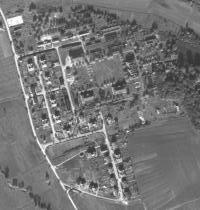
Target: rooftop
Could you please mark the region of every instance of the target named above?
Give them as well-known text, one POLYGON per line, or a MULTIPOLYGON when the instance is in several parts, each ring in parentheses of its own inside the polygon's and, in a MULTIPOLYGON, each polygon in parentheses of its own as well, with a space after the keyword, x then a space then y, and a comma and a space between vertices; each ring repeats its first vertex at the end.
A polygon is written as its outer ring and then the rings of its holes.
POLYGON ((18 25, 23 24, 24 20, 23 22, 23 18, 20 14, 20 16, 18 16, 10 18, 7 19, 8 26, 10 27, 18 25))

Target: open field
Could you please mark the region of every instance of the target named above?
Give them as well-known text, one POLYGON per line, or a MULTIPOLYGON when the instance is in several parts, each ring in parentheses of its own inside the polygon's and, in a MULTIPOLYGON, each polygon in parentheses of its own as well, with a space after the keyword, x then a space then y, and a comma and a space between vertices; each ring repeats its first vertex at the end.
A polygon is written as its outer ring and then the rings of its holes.
POLYGON ((15 100, 3 103, 1 103, 0 110, 0 165, 8 165, 10 168, 10 176, 16 176, 20 173, 23 173, 32 168, 36 165, 41 162, 42 158, 41 154, 34 138, 32 134, 31 128, 28 122, 26 111, 24 103, 21 98, 15 100))
POLYGON ((199 166, 200 160, 200 142, 199 138, 192 128, 188 120, 184 118, 172 118, 162 124, 139 130, 134 135, 129 137, 128 147, 130 155, 133 157, 133 162, 135 166, 135 172, 139 187, 139 190, 149 210, 150 209, 166 209, 197 198, 200 196, 200 180, 199 182, 200 170, 199 166))
POLYGON ((111 201, 105 200, 98 198, 94 198, 96 197, 92 196, 84 194, 80 194, 72 192, 69 193, 77 206, 79 210, 117 210, 144 210, 143 205, 138 201, 136 201, 132 204, 128 206, 123 206, 125 205, 115 203, 111 201))
POLYGON ((9 40, 5 31, 1 30, 3 31, 0 30, 0 46, 3 53, 3 57, 6 58, 12 56, 12 50, 10 46, 9 40))
POLYGON ((6 32, 2 31, 0 31, 0 75, 0 102, 6 100, 11 99, 9 98, 16 97, 20 92, 19 85, 17 79, 17 73, 15 69, 15 65, 14 60, 12 57, 12 51, 11 53, 10 43, 7 37, 7 36, 6 32))

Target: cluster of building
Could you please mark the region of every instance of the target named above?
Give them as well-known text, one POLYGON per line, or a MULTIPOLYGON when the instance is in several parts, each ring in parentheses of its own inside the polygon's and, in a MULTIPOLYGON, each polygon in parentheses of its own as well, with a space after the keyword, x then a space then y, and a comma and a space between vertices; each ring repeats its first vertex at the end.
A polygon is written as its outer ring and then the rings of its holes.
MULTIPOLYGON (((54 15, 49 26, 56 28, 56 24, 59 24, 58 30, 47 30, 39 36, 35 48, 20 54, 19 64, 30 108, 33 121, 38 137, 42 143, 64 141, 70 138, 79 137, 98 131, 102 131, 103 126, 102 111, 102 107, 115 105, 123 109, 122 101, 130 100, 135 101, 134 94, 139 95, 144 83, 144 88, 148 89, 150 87, 155 91, 154 85, 151 86, 146 84, 151 79, 153 84, 155 72, 160 70, 171 71, 176 68, 177 50, 171 39, 167 42, 162 40, 162 36, 155 31, 143 29, 137 24, 128 25, 125 30, 115 16, 107 14, 108 18, 106 19, 106 15, 96 11, 91 7, 78 6, 72 9, 72 15, 77 17, 82 16, 83 20, 79 20, 85 25, 81 25, 77 22, 72 24, 62 19, 61 13, 54 15), (106 78, 106 74, 103 82, 99 84, 95 78, 94 65, 101 62, 105 62, 103 66, 109 73, 110 78, 106 78), (97 17, 105 18, 101 26, 93 28, 97 20, 90 15, 88 11, 95 13, 97 17), (120 73, 110 69, 119 67, 120 73), (114 63, 106 66, 106 61, 110 61, 114 63), (117 60, 121 66, 116 67, 117 60)), ((95 179, 88 180, 81 176, 77 177, 76 183, 79 188, 95 193, 110 194, 118 199, 119 196, 118 181, 114 170, 109 151, 106 144, 102 144, 98 146, 88 146, 86 151, 80 154, 80 158, 85 158, 89 161, 93 159, 98 159, 100 164, 104 165, 103 169, 104 173, 101 180, 95 179)), ((114 160, 119 177, 124 199, 129 200, 137 197, 139 193, 137 183, 135 177, 132 163, 130 159, 124 160, 124 156, 115 136, 109 137, 114 160)), ((11 32, 15 36, 23 27, 24 22, 21 16, 14 20, 8 21, 11 28, 11 32)), ((106 130, 111 125, 115 124, 115 130, 119 129, 118 123, 118 118, 113 118, 110 113, 104 117, 107 124, 106 130)), ((142 111, 138 109, 136 112, 137 116, 143 125, 147 122, 142 111)), ((40 20, 36 20, 36 26, 40 20)), ((162 110, 155 110, 158 112, 162 110)))
POLYGON ((98 110, 92 110, 94 111, 88 110, 84 110, 86 111, 80 111, 77 118, 78 125, 79 131, 82 135, 84 133, 93 132, 99 130, 101 130, 103 125, 102 116, 101 118, 100 111, 98 110))

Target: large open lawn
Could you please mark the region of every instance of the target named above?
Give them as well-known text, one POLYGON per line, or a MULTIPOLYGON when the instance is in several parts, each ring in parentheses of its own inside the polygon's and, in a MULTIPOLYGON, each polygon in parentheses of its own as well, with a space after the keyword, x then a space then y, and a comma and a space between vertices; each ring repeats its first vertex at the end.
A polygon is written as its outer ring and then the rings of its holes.
POLYGON ((99 62, 98 60, 94 65, 92 65, 93 72, 93 76, 96 83, 100 86, 101 86, 105 83, 103 82, 109 83, 112 81, 116 81, 123 78, 124 76, 124 74, 122 70, 123 68, 121 60, 119 55, 115 55, 113 59, 105 59, 99 62))
POLYGON ((177 205, 181 205, 181 203, 190 201, 198 198, 200 195, 200 140, 199 136, 195 133, 187 119, 183 118, 172 118, 162 124, 139 130, 133 135, 129 137, 128 147, 130 155, 133 157, 133 162, 135 166, 135 172, 141 194, 149 210, 150 209, 167 209, 177 205))

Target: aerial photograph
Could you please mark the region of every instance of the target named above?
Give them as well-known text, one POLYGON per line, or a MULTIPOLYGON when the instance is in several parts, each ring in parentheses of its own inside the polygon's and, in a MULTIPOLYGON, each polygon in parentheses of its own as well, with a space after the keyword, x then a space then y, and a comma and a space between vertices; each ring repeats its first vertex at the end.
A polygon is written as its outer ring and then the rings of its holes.
POLYGON ((200 210, 200 0, 0 0, 0 210, 200 210))

